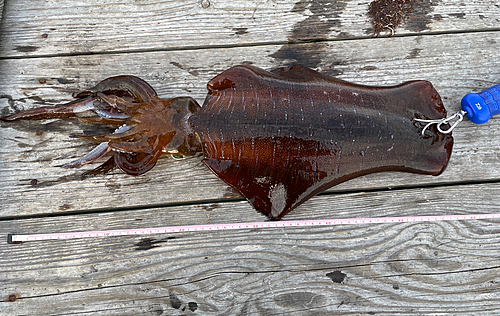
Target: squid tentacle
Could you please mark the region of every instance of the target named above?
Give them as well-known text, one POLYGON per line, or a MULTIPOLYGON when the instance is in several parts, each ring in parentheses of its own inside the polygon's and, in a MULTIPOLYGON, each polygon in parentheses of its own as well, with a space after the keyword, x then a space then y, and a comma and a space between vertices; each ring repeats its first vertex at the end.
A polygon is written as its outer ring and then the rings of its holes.
POLYGON ((81 117, 77 116, 76 118, 81 122, 91 124, 116 125, 123 125, 125 120, 124 119, 112 118, 106 118, 98 116, 86 117, 81 117))
POLYGON ((1 118, 1 119, 5 121, 26 120, 39 120, 55 118, 67 118, 74 117, 75 114, 94 109, 94 99, 90 97, 81 99, 60 105, 44 107, 23 111, 1 118))
POLYGON ((149 102, 153 97, 157 96, 156 91, 145 81, 137 77, 128 75, 106 78, 100 82, 94 87, 88 90, 81 92, 73 96, 78 98, 93 95, 98 92, 101 92, 105 94, 123 95, 127 95, 139 102, 149 102))
POLYGON ((143 80, 133 76, 119 76, 106 79, 100 82, 93 88, 72 95, 78 99, 65 104, 24 111, 2 118, 7 121, 27 119, 73 118, 86 123, 120 126, 114 133, 90 136, 84 135, 75 136, 92 141, 98 144, 94 149, 79 159, 62 166, 66 168, 76 168, 96 161, 111 152, 111 158, 93 172, 89 172, 84 175, 101 174, 110 170, 116 165, 128 174, 135 175, 143 174, 152 168, 163 153, 175 150, 192 154, 201 151, 201 145, 191 129, 187 124, 187 120, 190 116, 198 111, 200 107, 194 99, 186 97, 167 99, 159 98, 153 88, 143 80))
POLYGON ((158 136, 148 137, 144 135, 142 134, 140 138, 133 141, 122 141, 122 139, 110 140, 109 145, 113 150, 121 152, 132 153, 141 153, 151 154, 154 150, 153 146, 151 146, 150 141, 152 138, 156 138, 158 136))
POLYGON ((111 149, 108 144, 107 142, 102 142, 104 143, 101 143, 88 153, 82 157, 72 162, 62 165, 63 168, 77 168, 89 163, 93 162, 97 160, 107 154, 111 149))
POLYGON ((135 113, 140 106, 143 105, 143 102, 132 102, 124 98, 114 95, 107 95, 101 92, 97 92, 95 95, 103 102, 113 108, 118 110, 127 115, 135 113))
POLYGON ((108 110, 99 109, 95 109, 94 112, 101 118, 108 119, 125 120, 129 118, 131 116, 127 114, 122 112, 115 112, 108 110))

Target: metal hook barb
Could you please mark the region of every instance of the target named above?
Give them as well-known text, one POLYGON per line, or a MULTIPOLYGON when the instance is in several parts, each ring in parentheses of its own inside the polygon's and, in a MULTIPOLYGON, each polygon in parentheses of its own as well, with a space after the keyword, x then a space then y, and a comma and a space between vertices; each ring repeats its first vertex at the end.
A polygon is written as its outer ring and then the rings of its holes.
POLYGON ((450 118, 437 119, 433 120, 415 119, 416 121, 424 123, 428 124, 423 128, 422 133, 423 136, 424 134, 426 129, 430 126, 434 124, 437 124, 437 128, 440 133, 447 134, 451 132, 463 119, 467 112, 462 110, 449 117, 450 118), (444 130, 440 127, 444 124, 447 124, 454 120, 456 120, 450 127, 444 130))

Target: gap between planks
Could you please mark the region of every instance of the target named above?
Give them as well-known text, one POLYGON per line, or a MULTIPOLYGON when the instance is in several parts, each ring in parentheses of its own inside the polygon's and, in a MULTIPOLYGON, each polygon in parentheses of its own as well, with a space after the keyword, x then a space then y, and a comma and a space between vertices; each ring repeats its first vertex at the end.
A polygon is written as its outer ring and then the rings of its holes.
POLYGON ((48 54, 0 56, 0 60, 16 60, 31 59, 46 58, 69 57, 104 55, 117 55, 143 53, 192 51, 212 49, 228 49, 235 48, 258 47, 290 45, 320 43, 329 44, 327 43, 342 42, 360 40, 365 40, 391 38, 406 38, 421 37, 441 35, 466 34, 494 32, 500 32, 500 28, 487 28, 481 29, 439 31, 432 31, 424 33, 409 33, 388 35, 370 36, 361 36, 345 38, 337 38, 321 40, 285 41, 272 41, 248 43, 237 44, 215 45, 189 46, 166 47, 162 48, 134 49, 107 51, 83 52, 48 54))
MULTIPOLYGON (((110 213, 129 211, 153 211, 159 209, 168 208, 211 205, 212 208, 215 205, 221 205, 246 201, 245 197, 237 198, 212 199, 191 201, 140 205, 111 208, 100 208, 57 212, 49 213, 42 213, 14 216, 0 216, 0 221, 11 221, 29 219, 34 219, 54 217, 84 215, 110 213)), ((315 196, 321 197, 342 198, 342 196, 356 194, 367 194, 371 193, 380 194, 397 194, 397 192, 404 191, 424 189, 434 189, 460 188, 466 186, 496 184, 500 183, 500 179, 484 179, 486 180, 449 182, 437 183, 425 183, 418 185, 406 185, 384 188, 379 187, 362 189, 363 188, 348 188, 335 191, 325 191, 315 196)), ((288 221, 288 218, 283 219, 288 221)))

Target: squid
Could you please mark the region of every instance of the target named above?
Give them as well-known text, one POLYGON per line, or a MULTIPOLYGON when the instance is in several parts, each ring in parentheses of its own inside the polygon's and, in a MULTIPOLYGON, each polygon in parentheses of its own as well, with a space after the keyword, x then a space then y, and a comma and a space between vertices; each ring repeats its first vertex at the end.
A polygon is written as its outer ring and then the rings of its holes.
POLYGON ((62 167, 74 168, 99 161, 105 156, 109 156, 106 162, 95 169, 94 173, 103 173, 117 166, 127 174, 138 176, 150 170, 162 155, 191 156, 202 154, 204 164, 217 176, 244 196, 255 209, 272 220, 277 220, 315 195, 331 187, 354 178, 377 172, 394 171, 433 175, 441 174, 449 161, 453 145, 453 135, 440 133, 434 125, 422 131, 422 120, 446 118, 446 111, 439 95, 430 82, 421 80, 406 82, 392 87, 374 87, 355 84, 322 74, 311 69, 298 65, 267 71, 253 66, 241 65, 226 70, 208 82, 208 94, 202 107, 190 96, 162 99, 148 83, 134 76, 121 76, 105 79, 92 88, 74 95, 75 100, 66 104, 23 111, 1 118, 5 121, 73 118, 91 124, 104 124, 115 127, 114 133, 81 137, 98 144, 90 153, 62 167))

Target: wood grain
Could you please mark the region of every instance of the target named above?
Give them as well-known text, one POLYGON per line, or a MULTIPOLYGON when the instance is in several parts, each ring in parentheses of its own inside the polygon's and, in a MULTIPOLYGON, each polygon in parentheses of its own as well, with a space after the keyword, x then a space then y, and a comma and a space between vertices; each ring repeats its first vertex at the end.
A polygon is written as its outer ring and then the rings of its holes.
MULTIPOLYGON (((1 56, 46 56, 76 54, 164 50, 173 50, 186 47, 202 47, 295 41, 300 40, 335 39, 369 37, 373 34, 367 15, 369 1, 329 1, 325 0, 315 1, 304 0, 296 1, 244 1, 199 0, 181 1, 170 0, 158 1, 93 1, 77 2, 69 0, 51 1, 18 0, 6 2, 2 25, 1 56)), ((500 10, 495 1, 485 0, 459 5, 454 0, 425 1, 419 3, 403 25, 396 32, 402 34, 497 29, 500 10)))
MULTIPOLYGON (((498 271, 500 267, 498 219, 444 222, 389 224, 306 228, 248 230, 106 238, 83 240, 34 242, 17 245, 0 244, 0 278, 5 281, 0 285, 2 296, 18 295, 16 302, 0 302, 0 309, 9 315, 50 315, 87 313, 107 315, 159 314, 218 315, 253 314, 278 315, 284 313, 292 315, 330 314, 336 315, 372 313, 390 315, 402 312, 421 315, 444 313, 467 315, 481 308, 482 315, 494 315, 500 304, 498 271)), ((322 196, 307 202, 300 214, 291 214, 291 219, 306 218, 433 215, 487 212, 499 205, 490 199, 500 189, 499 184, 475 185, 322 196), (402 211, 401 204, 409 206, 402 211)), ((248 213, 249 207, 245 202, 190 206, 0 222, 1 239, 5 238, 5 232, 35 233, 60 232, 94 229, 112 229, 242 221, 254 219, 248 213)))

